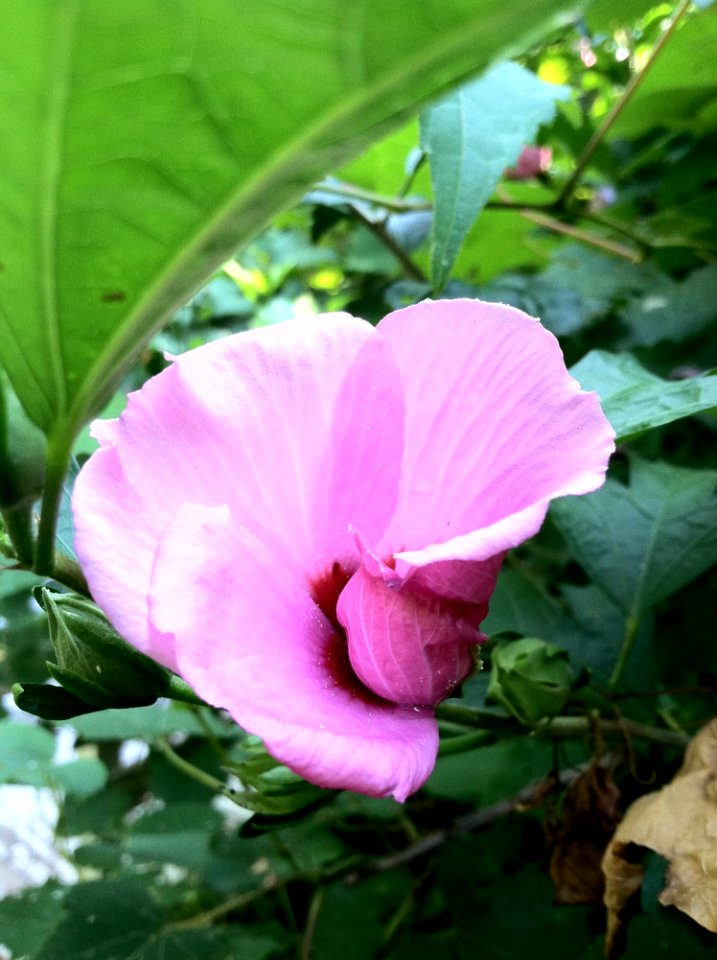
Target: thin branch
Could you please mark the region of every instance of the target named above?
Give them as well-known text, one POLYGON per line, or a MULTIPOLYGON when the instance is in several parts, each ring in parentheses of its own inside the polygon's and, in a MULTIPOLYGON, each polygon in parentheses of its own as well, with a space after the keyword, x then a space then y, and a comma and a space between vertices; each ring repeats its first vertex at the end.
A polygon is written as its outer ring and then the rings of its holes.
POLYGON ((691 0, 682 0, 671 21, 652 49, 650 56, 640 72, 632 76, 619 99, 608 113, 583 150, 579 158, 575 169, 561 191, 558 203, 563 204, 573 193, 576 186, 589 164, 595 152, 617 120, 626 108, 662 52, 680 22, 691 6, 691 0))
POLYGON ((421 269, 417 266, 406 252, 389 233, 384 222, 374 220, 366 215, 359 207, 352 204, 351 208, 355 217, 367 227, 398 261, 407 277, 418 282, 428 284, 428 279, 421 269))
POLYGON ((557 233, 570 237, 588 245, 625 259, 632 263, 640 263, 644 258, 642 252, 638 249, 621 244, 577 227, 566 224, 559 220, 529 208, 516 208, 520 215, 538 225, 557 233))
POLYGON ((560 786, 568 786, 581 775, 590 764, 584 764, 561 772, 553 779, 536 781, 523 788, 511 797, 484 808, 457 818, 448 828, 434 831, 411 845, 391 854, 375 859, 368 864, 366 872, 373 873, 386 872, 406 864, 435 850, 451 838, 480 829, 514 812, 521 807, 531 806, 550 783, 560 786))
POLYGON ((432 210, 432 205, 429 201, 417 200, 407 200, 402 197, 393 197, 356 186, 346 182, 331 182, 321 181, 314 186, 313 190, 318 192, 327 193, 354 202, 362 202, 394 212, 405 212, 428 211, 432 210))

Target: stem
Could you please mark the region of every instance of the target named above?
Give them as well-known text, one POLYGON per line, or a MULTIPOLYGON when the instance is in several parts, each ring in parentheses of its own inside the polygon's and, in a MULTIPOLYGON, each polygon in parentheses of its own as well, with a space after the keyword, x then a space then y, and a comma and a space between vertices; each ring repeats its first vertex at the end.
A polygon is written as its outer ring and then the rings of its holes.
POLYGON ((320 182, 314 186, 314 190, 334 195, 338 197, 344 197, 351 201, 358 202, 363 202, 395 212, 431 211, 433 205, 428 201, 414 201, 390 196, 364 189, 350 183, 334 183, 320 182))
POLYGON ((632 263, 639 263, 643 258, 641 251, 596 235, 592 233, 570 225, 529 208, 517 208, 519 213, 525 218, 536 224, 545 228, 572 238, 625 259, 632 263))
POLYGON ((689 740, 689 735, 678 731, 663 729, 624 718, 616 720, 588 717, 566 717, 555 718, 536 731, 552 737, 566 737, 581 736, 596 731, 606 735, 614 734, 641 739, 668 746, 684 748, 689 740))
POLYGON ((63 485, 70 465, 72 444, 63 431, 49 435, 47 443, 46 476, 35 554, 34 569, 39 575, 53 576, 55 567, 55 534, 63 490, 63 485))
POLYGON ((2 517, 3 523, 16 557, 23 566, 31 567, 33 562, 35 548, 33 522, 33 510, 31 501, 26 501, 2 510, 2 517))
POLYGON ((682 733, 644 724, 625 718, 614 720, 591 716, 563 716, 544 721, 533 727, 522 724, 514 718, 484 710, 453 704, 442 703, 437 709, 437 717, 442 720, 446 720, 482 730, 510 735, 525 731, 532 731, 537 734, 555 737, 570 737, 583 736, 597 730, 605 734, 626 734, 635 738, 671 746, 684 747, 689 737, 682 733))
POLYGON ((300 950, 300 960, 309 960, 311 953, 317 922, 325 897, 325 888, 320 886, 316 890, 310 904, 309 908, 303 937, 300 950))
POLYGON ((632 614, 627 617, 625 632, 618 658, 608 683, 609 688, 614 688, 619 683, 633 647, 636 640, 639 628, 639 619, 632 614))
POLYGON ((682 0, 671 21, 652 49, 650 56, 640 72, 633 75, 623 91, 622 95, 605 117, 581 153, 575 169, 561 191, 558 202, 562 204, 570 197, 597 149, 635 94, 674 32, 678 24, 691 6, 691 0, 682 0))
POLYGON ((496 736, 490 731, 479 730, 464 734, 441 739, 439 746, 439 756, 443 757, 469 751, 478 747, 490 744, 496 742, 496 736))
POLYGON ((156 737, 154 743, 170 764, 192 779, 213 791, 229 797, 231 799, 235 799, 233 794, 220 780, 197 767, 176 753, 164 737, 156 737))
POLYGON ((428 284, 428 279, 423 272, 390 234, 383 222, 376 221, 367 216, 356 206, 352 204, 352 212, 377 238, 393 255, 402 267, 407 277, 418 282, 428 284))
POLYGON ((518 722, 506 714, 496 713, 492 711, 469 707, 458 704, 444 702, 436 709, 436 715, 439 720, 444 720, 483 730, 515 730, 518 722))

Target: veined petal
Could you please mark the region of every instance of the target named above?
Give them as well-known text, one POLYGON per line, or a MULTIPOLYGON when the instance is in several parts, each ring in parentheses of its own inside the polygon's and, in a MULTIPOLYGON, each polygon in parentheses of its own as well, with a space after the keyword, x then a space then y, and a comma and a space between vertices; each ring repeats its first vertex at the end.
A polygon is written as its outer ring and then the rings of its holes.
POLYGON ((164 522, 160 511, 145 512, 140 490, 131 487, 124 474, 117 449, 113 446, 106 446, 95 453, 82 469, 76 481, 73 496, 73 507, 75 527, 75 547, 95 600, 110 617, 116 629, 140 650, 172 669, 177 669, 171 639, 157 634, 149 620, 147 595, 157 546, 164 522))
POLYGON ((403 443, 404 408, 401 383, 391 349, 368 323, 341 313, 230 336, 183 355, 131 397, 120 419, 95 430, 104 445, 79 474, 74 501, 78 553, 95 598, 129 641, 171 666, 174 662, 170 640, 158 638, 146 620, 146 600, 154 554, 161 532, 184 503, 229 506, 237 522, 258 537, 277 558, 288 558, 310 578, 334 561, 349 567, 358 563, 348 522, 359 522, 368 535, 378 538, 386 527, 396 502, 403 443))
POLYGON ((387 704, 358 683, 348 664, 345 646, 306 589, 302 571, 287 558, 279 557, 236 521, 228 507, 183 506, 166 528, 157 554, 150 597, 152 623, 160 633, 174 636, 179 670, 202 698, 227 710, 242 727, 262 737, 270 753, 304 777, 324 787, 351 789, 373 796, 392 795, 400 801, 421 786, 433 769, 438 743, 436 723, 431 710, 387 704))
POLYGON ((353 669, 367 687, 385 699, 404 705, 437 705, 470 673, 474 665, 471 650, 482 638, 475 625, 486 611, 470 604, 461 604, 394 585, 362 566, 351 578, 339 597, 337 616, 347 633, 349 656, 353 669))
POLYGON ((566 370, 557 340, 537 321, 512 307, 467 300, 422 303, 388 315, 378 326, 378 331, 391 345, 400 368, 408 412, 398 506, 389 529, 379 544, 379 554, 412 552, 481 530, 535 506, 537 516, 551 498, 591 491, 603 483, 607 462, 614 447, 614 433, 602 412, 596 394, 583 392, 566 370))

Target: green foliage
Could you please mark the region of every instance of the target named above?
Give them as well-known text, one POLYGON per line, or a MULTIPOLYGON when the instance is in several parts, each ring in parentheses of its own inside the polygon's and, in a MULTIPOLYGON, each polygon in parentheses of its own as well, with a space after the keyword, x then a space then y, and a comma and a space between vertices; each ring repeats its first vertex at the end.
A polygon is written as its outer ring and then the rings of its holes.
POLYGON ((505 169, 516 162, 523 146, 532 142, 541 123, 549 122, 555 114, 555 101, 569 95, 566 89, 548 85, 515 63, 504 62, 425 110, 421 116, 421 147, 430 158, 434 201, 434 228, 432 242, 432 282, 434 293, 439 294, 446 285, 456 258, 468 231, 491 196, 505 169))
MULTIPOLYGON (((237 7, 222 0, 186 0, 180 10, 138 0, 123 4, 44 0, 26 11, 6 2, 1 9, 8 59, 0 123, 15 136, 3 138, 2 169, 12 188, 8 195, 9 215, 3 218, 0 357, 27 412, 46 432, 72 434, 107 401, 123 372, 153 331, 227 258, 328 168, 332 168, 417 103, 480 68, 508 46, 517 46, 516 14, 495 0, 434 5, 426 0, 422 15, 406 19, 400 6, 386 8, 368 0, 353 5, 350 23, 343 5, 334 3, 331 14, 320 0, 292 8, 254 2, 237 7), (23 225, 37 223, 37 235, 30 236, 23 225)), ((525 4, 524 34, 533 36, 562 5, 559 0, 525 4)))
POLYGON ((571 371, 584 389, 598 391, 604 411, 615 429, 618 441, 622 441, 668 423, 717 406, 717 376, 714 371, 704 375, 668 381, 654 375, 644 368, 632 354, 613 354, 597 350, 586 355, 571 371))
MULTIPOLYGON (((0 691, 37 716, 0 720, 1 791, 44 790, 57 803, 57 850, 79 871, 77 884, 48 883, 0 898, 0 940, 18 960, 100 960, 352 958, 459 960, 470 957, 596 960, 603 955, 604 916, 598 892, 591 903, 556 906, 550 859, 571 847, 583 872, 601 856, 586 825, 672 778, 679 762, 678 744, 713 716, 717 674, 713 616, 716 582, 717 226, 714 7, 596 0, 577 21, 561 0, 393 3, 287 2, 42 0, 23 6, 0 0, 5 34, 0 106, 3 209, 0 223, 1 505, 24 503, 19 522, 6 509, 0 536, 0 691), (95 412, 118 417, 127 397, 174 354, 220 336, 313 312, 343 308, 376 322, 388 309, 417 301, 445 283, 444 296, 480 296, 513 304, 539 317, 559 339, 576 379, 599 394, 620 442, 607 485, 593 494, 555 503, 540 535, 507 556, 486 620, 483 667, 441 717, 442 754, 426 787, 404 805, 315 788, 275 761, 222 713, 197 703, 167 702, 105 711, 70 692, 106 673, 116 651, 85 601, 51 592, 50 606, 81 615, 54 619, 54 651, 33 588, 85 590, 74 561, 70 493, 79 465, 97 446, 83 427, 95 412), (593 760, 622 794, 582 795, 582 821, 564 785, 593 760), (502 176, 527 141, 551 149, 553 162, 536 178, 521 183, 502 176), (49 438, 45 495, 38 506, 43 439, 21 407, 49 438), (67 689, 48 684, 45 660, 52 659, 67 689)), ((666 864, 653 857, 626 936, 624 958, 711 956, 713 938, 658 898, 666 864)), ((12 826, 10 792, 0 795, 0 842, 12 826)), ((192 700, 173 677, 161 693, 192 700)))
POLYGON ((717 496, 715 492, 717 472, 693 470, 635 459, 631 463, 630 486, 609 479, 601 490, 582 498, 564 498, 553 505, 551 514, 577 558, 595 581, 626 615, 637 619, 647 610, 685 585, 717 561, 717 496))

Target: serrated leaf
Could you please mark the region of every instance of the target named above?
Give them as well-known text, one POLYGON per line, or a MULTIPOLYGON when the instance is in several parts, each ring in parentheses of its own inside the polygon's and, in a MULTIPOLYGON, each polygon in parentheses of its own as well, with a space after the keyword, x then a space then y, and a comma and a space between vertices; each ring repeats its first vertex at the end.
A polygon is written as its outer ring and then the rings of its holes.
POLYGON ((686 379, 667 381, 649 372, 630 354, 614 354, 601 350, 593 350, 571 368, 571 373, 585 390, 594 390, 599 394, 604 412, 610 421, 620 441, 682 418, 717 406, 717 371, 686 379))
POLYGON ((717 472, 694 470, 635 459, 632 463, 629 487, 609 478, 603 488, 587 496, 562 498, 551 506, 551 515, 577 559, 593 579, 626 615, 638 620, 642 613, 689 582, 717 561, 717 497, 714 492, 717 472))
POLYGON ((407 18, 405 6, 372 0, 294 0, 290 2, 185 0, 173 5, 157 0, 38 0, 28 5, 0 0, 5 55, 0 77, 0 167, 4 180, 0 240, 0 357, 29 416, 51 436, 54 457, 66 451, 80 426, 109 399, 118 379, 159 324, 237 249, 329 169, 336 167, 420 103, 481 68, 507 48, 537 37, 567 0, 519 0, 508 7, 500 0, 422 0, 407 18))
POLYGON ((493 192, 504 170, 518 159, 522 147, 533 140, 541 123, 549 122, 555 114, 555 101, 568 95, 567 89, 545 83, 524 68, 512 62, 503 62, 421 113, 421 147, 430 156, 434 201, 434 215, 431 271, 434 292, 439 292, 445 287, 462 243, 473 223, 493 192))

